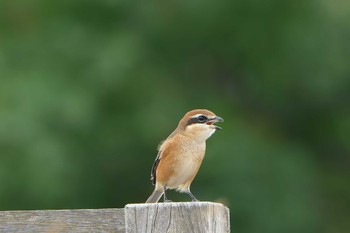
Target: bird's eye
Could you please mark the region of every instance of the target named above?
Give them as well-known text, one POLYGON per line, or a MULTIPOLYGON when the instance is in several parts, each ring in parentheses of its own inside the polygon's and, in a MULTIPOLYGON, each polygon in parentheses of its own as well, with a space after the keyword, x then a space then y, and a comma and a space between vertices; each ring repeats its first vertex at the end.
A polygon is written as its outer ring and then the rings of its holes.
POLYGON ((202 123, 206 121, 207 119, 207 117, 203 115, 199 115, 201 116, 198 116, 198 121, 202 123))

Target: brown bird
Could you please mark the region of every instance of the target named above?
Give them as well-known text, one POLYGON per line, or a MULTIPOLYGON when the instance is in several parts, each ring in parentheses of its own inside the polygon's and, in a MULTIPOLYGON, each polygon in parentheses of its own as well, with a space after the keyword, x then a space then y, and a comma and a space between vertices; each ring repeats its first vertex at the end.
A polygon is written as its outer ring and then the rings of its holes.
POLYGON ((206 140, 217 130, 222 128, 213 124, 217 122, 223 122, 222 118, 217 116, 211 111, 204 109, 197 109, 189 112, 181 119, 177 127, 159 147, 159 151, 152 168, 151 175, 152 184, 156 186, 151 196, 147 199, 146 203, 157 203, 163 194, 164 196, 164 202, 169 201, 166 197, 165 192, 168 189, 176 189, 177 191, 189 194, 193 201, 198 201, 193 195, 190 190, 190 186, 199 169, 205 154, 206 144, 206 140))

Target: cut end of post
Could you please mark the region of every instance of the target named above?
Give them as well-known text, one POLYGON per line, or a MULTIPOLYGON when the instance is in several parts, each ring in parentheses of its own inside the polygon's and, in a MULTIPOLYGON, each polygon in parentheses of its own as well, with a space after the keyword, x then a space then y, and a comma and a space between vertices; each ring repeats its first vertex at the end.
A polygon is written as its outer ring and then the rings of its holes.
POLYGON ((170 202, 168 203, 155 203, 129 204, 125 206, 125 225, 127 233, 136 232, 183 232, 218 233, 230 233, 229 209, 220 203, 206 202, 170 202))

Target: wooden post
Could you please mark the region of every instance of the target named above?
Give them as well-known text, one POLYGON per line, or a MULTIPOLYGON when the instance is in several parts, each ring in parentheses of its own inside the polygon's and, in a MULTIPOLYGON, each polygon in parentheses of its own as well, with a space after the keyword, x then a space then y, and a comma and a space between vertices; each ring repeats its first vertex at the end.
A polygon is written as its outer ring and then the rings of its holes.
POLYGON ((51 210, 5 211, 0 211, 0 232, 19 232, 23 233, 30 232, 40 233, 45 232, 45 233, 78 232, 108 232, 123 233, 125 232, 124 209, 121 208, 117 209, 87 209, 65 210, 51 210))
POLYGON ((181 233, 185 232, 192 233, 230 233, 229 209, 221 204, 208 202, 168 202, 170 203, 146 204, 130 204, 125 206, 125 225, 126 233, 181 233))

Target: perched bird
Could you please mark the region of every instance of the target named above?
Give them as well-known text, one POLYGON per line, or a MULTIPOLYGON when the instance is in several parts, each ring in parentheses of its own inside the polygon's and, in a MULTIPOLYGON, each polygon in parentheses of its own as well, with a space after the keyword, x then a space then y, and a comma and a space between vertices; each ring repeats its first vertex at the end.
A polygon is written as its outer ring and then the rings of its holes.
POLYGON ((155 188, 151 196, 147 199, 146 203, 157 203, 163 194, 164 196, 164 202, 169 201, 166 197, 165 192, 168 189, 176 189, 177 191, 189 194, 193 201, 198 201, 193 195, 190 190, 190 186, 199 169, 205 154, 206 144, 206 140, 217 130, 222 128, 213 124, 217 122, 223 122, 222 118, 217 116, 211 111, 204 109, 197 109, 189 112, 181 119, 177 127, 159 147, 157 156, 154 162, 151 173, 151 179, 155 188))

